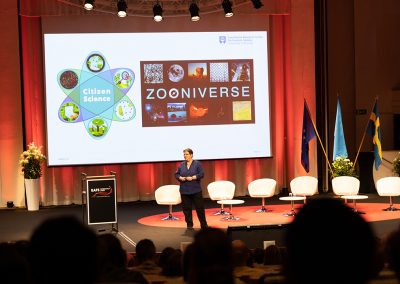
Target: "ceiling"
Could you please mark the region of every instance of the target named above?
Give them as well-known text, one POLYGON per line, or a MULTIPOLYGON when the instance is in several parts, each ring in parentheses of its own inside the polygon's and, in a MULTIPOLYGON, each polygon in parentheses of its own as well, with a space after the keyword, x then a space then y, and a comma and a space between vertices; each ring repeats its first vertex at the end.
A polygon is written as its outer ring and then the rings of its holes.
MULTIPOLYGON (((159 2, 163 9, 163 16, 187 16, 189 13, 189 5, 193 2, 190 0, 160 0, 159 2)), ((153 7, 157 2, 157 0, 125 0, 128 6, 127 11, 127 15, 144 16, 153 16, 153 7)), ((223 0, 197 0, 196 3, 198 5, 201 14, 213 13, 216 12, 223 11, 221 4, 223 0)), ((102 13, 116 14, 117 10, 117 4, 118 0, 94 0, 94 11, 102 13)), ((59 0, 59 2, 69 5, 83 8, 83 4, 84 0, 59 0)), ((234 8, 248 3, 252 5, 250 0, 231 0, 234 8)))
MULTIPOLYGON (((84 10, 83 5, 85 0, 42 0, 38 1, 26 0, 17 0, 19 4, 19 14, 22 16, 50 16, 73 15, 117 15, 117 4, 118 0, 94 0, 94 9, 90 11, 84 10)), ((194 1, 198 6, 200 10, 200 15, 215 13, 219 13, 223 14, 223 10, 221 5, 222 0, 158 0, 162 7, 164 17, 170 17, 189 16, 189 5, 194 1)), ((292 0, 260 0, 263 5, 260 9, 255 9, 252 0, 231 0, 234 15, 246 14, 269 15, 286 15, 290 14, 292 0)), ((153 17, 153 7, 157 0, 126 0, 127 4, 127 16, 130 17, 134 16, 139 17, 153 17)))

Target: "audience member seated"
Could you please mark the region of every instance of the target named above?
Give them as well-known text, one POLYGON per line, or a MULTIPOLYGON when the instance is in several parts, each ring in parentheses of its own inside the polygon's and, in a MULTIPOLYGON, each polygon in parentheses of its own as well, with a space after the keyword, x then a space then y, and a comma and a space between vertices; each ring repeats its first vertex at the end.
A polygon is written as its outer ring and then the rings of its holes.
POLYGON ((183 279, 184 283, 188 283, 189 271, 190 270, 189 263, 192 256, 193 250, 193 243, 191 243, 187 245, 183 252, 182 259, 182 267, 183 279))
POLYGON ((165 247, 162 251, 158 258, 158 266, 163 267, 163 266, 172 253, 176 250, 175 249, 171 247, 165 247))
POLYGON ((269 245, 264 251, 264 265, 280 265, 284 264, 281 262, 283 261, 282 256, 282 249, 276 245, 269 245))
POLYGON ((130 283, 137 283, 146 284, 149 282, 144 278, 143 274, 137 271, 127 269, 127 253, 122 247, 120 240, 113 234, 107 233, 98 236, 98 275, 97 282, 102 283, 108 283, 112 282, 115 283, 119 282, 130 283))
POLYGON ((262 266, 264 262, 264 249, 259 247, 260 248, 256 248, 251 251, 251 256, 252 260, 251 262, 253 266, 262 266))
POLYGON ((284 271, 287 278, 287 283, 320 283, 329 284, 346 283, 359 284, 366 283, 371 277, 374 264, 373 258, 376 254, 376 240, 370 225, 358 214, 340 200, 323 198, 309 200, 300 210, 288 228, 286 236, 287 252, 287 258, 284 264, 284 271))
POLYGON ((257 267, 264 269, 265 273, 260 279, 258 283, 284 283, 285 279, 284 275, 282 273, 282 268, 286 247, 279 247, 276 245, 270 245, 261 251, 263 252, 262 259, 262 264, 257 267))
POLYGON ((96 279, 97 265, 97 238, 95 233, 73 216, 61 216, 48 219, 39 225, 34 231, 31 237, 30 242, 29 260, 32 269, 33 283, 94 283, 96 279))
POLYGON ((376 237, 376 254, 373 259, 374 261, 374 266, 371 272, 372 272, 372 277, 375 278, 379 278, 379 276, 382 271, 385 267, 385 246, 384 241, 380 238, 376 237))
POLYGON ((19 240, 15 242, 13 242, 13 244, 16 249, 21 255, 22 256, 26 258, 24 259, 28 259, 29 248, 30 246, 30 241, 28 240, 19 240))
POLYGON ((5 284, 12 283, 31 283, 30 272, 29 265, 25 254, 20 252, 16 244, 14 243, 0 243, 0 282, 5 284))
POLYGON ((394 272, 389 266, 387 262, 387 258, 385 250, 386 246, 385 237, 383 238, 377 238, 378 249, 377 250, 377 255, 375 258, 375 268, 373 272, 375 276, 372 280, 367 283, 369 284, 386 284, 399 283, 396 276, 394 272))
POLYGON ((287 257, 287 248, 285 246, 280 246, 282 247, 279 247, 282 261, 282 265, 284 263, 287 257))
POLYGON ((156 248, 152 240, 148 239, 142 239, 137 243, 136 248, 135 260, 136 264, 131 269, 141 272, 147 280, 148 282, 152 282, 152 277, 156 276, 161 274, 161 269, 158 265, 156 261, 156 248))
POLYGON ((216 228, 207 228, 201 230, 195 234, 187 265, 189 266, 187 281, 188 284, 232 284, 236 283, 234 279, 231 242, 225 232, 216 228))
POLYGON ((261 276, 266 273, 264 269, 256 267, 251 267, 248 265, 248 261, 251 256, 250 250, 245 243, 241 240, 233 240, 232 243, 232 253, 233 257, 234 273, 235 277, 241 280, 246 283, 257 283, 261 276))
POLYGON ((166 261, 162 262, 161 266, 162 270, 161 275, 164 277, 165 283, 172 283, 176 284, 180 283, 184 283, 183 279, 182 264, 182 251, 179 249, 174 249, 174 251, 169 254, 166 259, 166 261))
POLYGON ((390 270, 394 271, 395 275, 399 282, 400 282, 400 227, 397 227, 399 228, 392 232, 387 236, 386 241, 384 247, 384 253, 386 257, 387 263, 390 270))
POLYGON ((168 255, 165 262, 163 262, 161 266, 162 270, 161 274, 165 276, 172 277, 180 277, 183 275, 182 272, 182 253, 180 249, 175 249, 172 253, 168 255))

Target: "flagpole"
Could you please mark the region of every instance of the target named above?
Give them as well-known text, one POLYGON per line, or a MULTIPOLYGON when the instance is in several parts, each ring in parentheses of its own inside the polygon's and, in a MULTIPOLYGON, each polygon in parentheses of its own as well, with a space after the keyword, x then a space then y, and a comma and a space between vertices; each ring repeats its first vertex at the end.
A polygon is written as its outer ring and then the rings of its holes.
MULTIPOLYGON (((315 132, 322 149, 329 167, 331 174, 333 174, 333 171, 329 162, 329 160, 326 152, 324 148, 321 140, 317 130, 316 127, 315 123, 313 121, 311 116, 310 115, 310 119, 313 125, 314 129, 315 132)), ((306 107, 307 107, 309 114, 310 112, 308 108, 308 104, 306 102, 306 107)))
POLYGON ((360 152, 361 148, 363 144, 363 142, 365 138, 366 133, 369 123, 371 115, 371 114, 373 111, 373 109, 377 101, 377 97, 376 97, 370 113, 370 117, 369 115, 368 120, 364 130, 364 133, 357 152, 353 165, 353 169, 354 169, 360 152))

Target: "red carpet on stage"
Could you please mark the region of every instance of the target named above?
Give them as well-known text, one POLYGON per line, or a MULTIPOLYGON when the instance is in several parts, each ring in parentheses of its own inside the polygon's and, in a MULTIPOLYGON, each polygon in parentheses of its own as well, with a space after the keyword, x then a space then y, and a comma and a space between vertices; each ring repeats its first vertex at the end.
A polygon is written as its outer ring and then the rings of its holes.
MULTIPOLYGON (((218 207, 211 209, 206 209, 206 215, 209 226, 224 229, 231 226, 272 225, 290 223, 294 217, 287 217, 282 215, 290 211, 290 204, 271 205, 267 205, 266 207, 271 212, 258 213, 254 211, 260 209, 260 206, 251 206, 239 205, 233 206, 233 215, 241 220, 233 221, 220 220, 223 216, 214 216, 213 214, 218 211, 218 207)), ((360 215, 369 222, 388 220, 395 219, 400 219, 400 211, 383 211, 382 209, 389 207, 387 203, 357 203, 357 210, 358 210, 366 213, 360 215)), ((139 223, 147 226, 168 227, 185 228, 186 225, 182 211, 173 211, 173 216, 178 217, 180 220, 160 220, 168 215, 168 206, 165 206, 166 213, 144 217, 138 220, 139 223)), ((195 211, 193 211, 194 228, 199 228, 198 220, 195 211)), ((173 210, 177 210, 181 209, 179 205, 173 207, 173 210)), ((295 204, 296 209, 300 208, 303 204, 295 204)), ((352 202, 347 204, 352 207, 352 202)), ((229 211, 229 207, 225 208, 229 211)))

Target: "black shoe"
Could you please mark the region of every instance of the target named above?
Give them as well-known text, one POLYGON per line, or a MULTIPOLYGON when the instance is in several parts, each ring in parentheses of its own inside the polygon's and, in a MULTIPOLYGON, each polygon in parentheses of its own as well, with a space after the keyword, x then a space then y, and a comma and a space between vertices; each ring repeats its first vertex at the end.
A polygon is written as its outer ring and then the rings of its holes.
POLYGON ((194 237, 194 236, 196 232, 193 227, 189 228, 185 228, 187 229, 183 232, 183 236, 190 237, 194 237))
POLYGON ((195 229, 191 226, 187 226, 187 230, 189 231, 193 231, 195 229))
POLYGON ((202 224, 201 229, 206 229, 210 227, 207 225, 203 225, 202 224))

